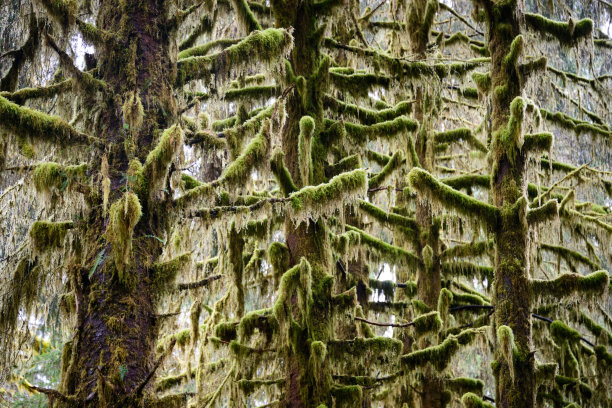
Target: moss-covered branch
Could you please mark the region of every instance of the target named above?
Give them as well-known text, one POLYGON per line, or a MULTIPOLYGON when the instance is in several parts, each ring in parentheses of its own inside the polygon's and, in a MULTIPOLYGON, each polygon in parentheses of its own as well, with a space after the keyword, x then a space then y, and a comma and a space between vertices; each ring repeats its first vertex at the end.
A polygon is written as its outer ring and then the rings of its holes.
POLYGON ((475 137, 470 129, 466 128, 460 128, 442 132, 436 132, 434 138, 435 142, 439 144, 444 143, 448 144, 464 140, 470 144, 474 148, 483 152, 488 152, 487 147, 475 137))
POLYGON ((433 200, 451 208, 461 214, 484 221, 491 227, 495 227, 498 224, 499 212, 497 208, 453 189, 439 181, 429 173, 421 169, 413 168, 407 177, 412 189, 418 191, 433 200))
POLYGON ((582 276, 574 273, 566 273, 553 280, 531 280, 531 292, 533 299, 542 296, 556 298, 558 299, 574 295, 595 295, 603 293, 607 289, 609 282, 608 272, 601 270, 586 276, 582 276))
POLYGON ((215 75, 215 81, 225 81, 232 75, 256 64, 277 65, 292 47, 293 40, 289 32, 283 29, 271 29, 256 31, 238 43, 231 46, 220 52, 207 56, 189 57, 178 61, 178 69, 177 82, 179 86, 195 79, 210 79, 215 75))
POLYGON ((561 246, 554 245, 543 243, 540 246, 541 249, 546 251, 560 256, 565 259, 570 267, 572 267, 572 263, 575 261, 582 263, 596 270, 601 268, 600 264, 591 260, 591 259, 584 255, 578 252, 568 248, 561 246))
POLYGON ((86 143, 94 141, 95 139, 79 132, 59 117, 48 115, 32 109, 20 106, 0 96, 0 127, 20 137, 29 137, 53 142, 62 144, 69 143, 86 143))
POLYGON ((392 172, 398 168, 405 162, 404 157, 401 151, 396 151, 386 165, 382 168, 380 172, 371 177, 368 182, 370 188, 376 188, 380 186, 387 178, 392 172))
POLYGON ((359 210, 390 227, 400 227, 408 233, 414 233, 418 228, 415 219, 393 213, 389 213, 368 202, 361 200, 359 203, 359 210))
POLYGON ((76 182, 84 181, 86 178, 86 173, 88 169, 88 164, 84 163, 77 165, 69 165, 67 166, 52 162, 47 162, 43 163, 39 163, 35 168, 33 172, 33 182, 37 191, 47 194, 53 189, 60 191, 64 191, 70 188, 76 182))
POLYGON ((549 19, 539 14, 525 13, 525 20, 529 27, 536 31, 549 34, 555 37, 563 45, 571 45, 579 39, 592 35, 593 25, 593 21, 589 19, 584 19, 576 21, 571 19, 566 23, 549 19))
POLYGON ((326 108, 331 110, 340 115, 349 115, 357 119, 364 125, 371 125, 377 123, 391 120, 399 116, 411 113, 412 101, 403 101, 391 108, 379 110, 368 109, 357 105, 344 102, 328 94, 325 94, 323 99, 324 105, 326 108))
POLYGON ((399 247, 384 242, 353 226, 347 225, 346 228, 350 231, 354 231, 360 234, 360 242, 362 245, 366 245, 379 256, 379 257, 392 263, 401 263, 403 262, 410 266, 415 266, 420 265, 421 261, 416 255, 399 247))
POLYGON ((37 221, 31 225, 29 233, 31 239, 35 250, 40 253, 52 249, 58 248, 62 246, 65 237, 68 230, 73 228, 73 222, 59 222, 37 221))
POLYGON ((529 225, 534 225, 545 222, 549 220, 557 218, 559 213, 559 205, 557 200, 551 199, 541 206, 533 209, 529 209, 527 213, 527 221, 529 225))

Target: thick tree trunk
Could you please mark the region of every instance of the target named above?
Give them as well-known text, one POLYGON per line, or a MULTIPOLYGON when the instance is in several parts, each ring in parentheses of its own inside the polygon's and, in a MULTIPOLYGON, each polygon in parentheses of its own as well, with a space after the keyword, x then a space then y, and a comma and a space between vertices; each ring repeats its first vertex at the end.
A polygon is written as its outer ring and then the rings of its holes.
MULTIPOLYGON (((67 355, 62 376, 62 393, 76 397, 77 405, 94 407, 121 407, 142 406, 143 392, 139 389, 151 372, 155 361, 155 343, 158 332, 155 319, 155 294, 151 285, 149 266, 161 255, 161 246, 154 240, 134 240, 130 265, 124 273, 129 276, 121 283, 118 279, 109 244, 97 245, 106 228, 107 219, 100 208, 93 212, 82 238, 82 267, 76 271, 74 282, 77 304, 77 329, 73 339, 71 353, 67 355)), ((142 122, 137 128, 126 128, 120 115, 124 100, 105 100, 96 134, 109 144, 108 155, 111 203, 121 197, 129 160, 136 157, 143 163, 157 135, 176 119, 176 109, 170 81, 176 76, 176 52, 170 44, 167 25, 168 11, 168 0, 143 0, 136 2, 108 0, 101 2, 97 27, 117 34, 117 43, 98 50, 98 73, 114 94, 127 99, 130 93, 138 96, 144 107, 142 122)), ((161 204, 149 196, 149 191, 135 191, 142 206, 142 215, 133 236, 156 235, 165 217, 161 204)))
POLYGON ((527 408, 535 406, 535 392, 534 361, 532 351, 528 265, 528 240, 526 188, 526 157, 516 142, 523 111, 521 96, 523 84, 517 73, 517 60, 520 56, 519 37, 523 24, 524 4, 522 0, 510 2, 487 2, 486 10, 489 26, 489 46, 492 62, 491 76, 493 93, 492 104, 492 153, 493 161, 492 190, 494 203, 501 211, 501 220, 495 235, 496 251, 494 293, 493 302, 495 306, 495 330, 506 325, 511 329, 514 337, 514 346, 512 352, 504 351, 508 341, 498 334, 494 368, 496 383, 496 406, 506 408, 527 408))

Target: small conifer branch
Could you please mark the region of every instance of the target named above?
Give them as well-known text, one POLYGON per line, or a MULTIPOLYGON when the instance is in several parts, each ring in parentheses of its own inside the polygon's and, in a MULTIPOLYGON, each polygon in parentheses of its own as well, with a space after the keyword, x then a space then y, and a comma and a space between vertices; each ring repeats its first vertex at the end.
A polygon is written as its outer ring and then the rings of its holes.
POLYGON ((85 40, 94 44, 99 45, 106 45, 117 46, 117 40, 115 35, 94 25, 90 23, 85 22, 78 18, 76 20, 76 25, 85 40))
POLYGON ((390 156, 368 149, 366 153, 367 159, 376 163, 381 166, 385 166, 388 162, 390 160, 390 156))
POLYGON ((499 211, 495 206, 488 204, 460 192, 442 183, 426 171, 418 168, 413 168, 408 175, 408 180, 412 189, 416 190, 444 205, 448 206, 458 212, 469 217, 475 217, 484 221, 491 227, 496 227, 498 223, 499 211))
POLYGON ((366 319, 359 317, 354 317, 354 320, 381 327, 395 327, 402 328, 415 326, 423 323, 432 316, 439 318, 438 312, 434 311, 426 314, 426 315, 420 316, 414 320, 410 322, 406 323, 383 323, 370 321, 366 319), (428 318, 426 319, 422 318, 425 316, 428 318))
POLYGON ((179 46, 179 51, 182 51, 192 47, 201 35, 209 32, 213 29, 214 23, 213 17, 209 14, 203 14, 198 23, 189 34, 181 43, 179 46))
POLYGON ((0 96, 1 96, 19 105, 23 105, 26 100, 40 98, 50 98, 62 93, 72 90, 73 82, 69 79, 51 85, 42 87, 30 88, 23 88, 13 92, 0 92, 0 96))
POLYGON ((529 209, 527 213, 527 219, 528 225, 534 225, 545 222, 551 219, 557 218, 559 213, 559 206, 557 200, 551 199, 541 206, 533 209, 529 209))
POLYGON ((132 395, 139 396, 141 394, 148 383, 153 377, 155 373, 164 360, 170 353, 172 351, 177 340, 173 338, 170 343, 163 353, 158 359, 150 371, 140 384, 136 387, 132 393, 132 395))
POLYGON ((555 37, 563 45, 571 45, 580 39, 591 35, 593 30, 593 21, 589 19, 584 19, 576 21, 572 19, 565 23, 549 19, 539 14, 529 13, 525 13, 525 20, 528 26, 532 29, 539 32, 549 34, 555 37))
POLYGON ((571 266, 571 261, 577 261, 582 263, 596 270, 600 269, 601 265, 597 262, 593 262, 590 258, 570 249, 565 247, 548 244, 544 243, 539 246, 543 250, 559 255, 568 261, 571 266))
POLYGON ((176 286, 178 290, 189 290, 199 288, 206 286, 212 282, 216 280, 220 279, 224 276, 222 275, 212 275, 214 276, 207 277, 198 281, 185 283, 180 283, 176 286))
POLYGON ((366 245, 378 254, 382 258, 394 263, 403 262, 410 266, 415 267, 421 264, 421 259, 414 254, 399 247, 387 243, 374 237, 359 229, 350 225, 346 225, 346 229, 349 231, 354 231, 360 234, 360 244, 366 245))
POLYGON ((216 48, 224 49, 230 46, 238 43, 245 38, 239 38, 235 39, 231 38, 222 38, 213 40, 202 45, 197 46, 186 49, 182 51, 177 55, 179 60, 191 57, 201 56, 205 56, 212 50, 216 48))
POLYGON ((392 107, 379 110, 369 109, 342 101, 329 94, 324 94, 323 101, 325 107, 340 115, 348 114, 357 119, 364 125, 369 125, 390 120, 402 115, 406 115, 411 112, 414 101, 403 101, 392 107))
POLYGON ((22 384, 27 390, 41 393, 47 395, 50 400, 56 399, 63 402, 70 403, 77 403, 74 397, 67 396, 60 392, 54 389, 47 388, 35 386, 30 384, 26 381, 22 382, 22 384))
POLYGON ((593 133, 606 138, 609 138, 612 133, 609 129, 604 126, 581 120, 561 112, 552 112, 542 108, 541 107, 540 112, 543 118, 565 129, 574 131, 578 136, 582 133, 593 133))
POLYGON ((220 52, 208 56, 190 57, 178 61, 177 87, 190 81, 198 79, 212 79, 213 73, 216 81, 227 82, 234 71, 240 71, 255 64, 278 64, 293 46, 293 39, 290 33, 283 29, 275 29, 271 28, 263 31, 257 31, 248 36, 238 43, 231 46, 220 52))
POLYGON ((444 1, 439 1, 439 7, 449 12, 468 27, 478 34, 484 37, 484 33, 479 30, 470 23, 470 22, 457 12, 451 7, 443 2, 444 1))
POLYGON ((20 106, 0 96, 0 127, 22 137, 29 137, 43 139, 58 143, 92 143, 99 144, 99 139, 81 133, 58 117, 49 115, 32 109, 20 106))
POLYGON ((553 280, 543 280, 531 279, 531 292, 533 299, 541 296, 559 298, 575 295, 585 295, 589 296, 603 293, 607 289, 609 282, 608 272, 601 270, 586 276, 582 276, 575 273, 565 273, 553 280))
POLYGON ((344 122, 345 129, 349 137, 360 144, 365 144, 369 140, 380 138, 388 139, 393 137, 402 132, 411 132, 416 130, 418 123, 404 116, 400 116, 392 120, 383 122, 381 122, 367 126, 348 122, 344 122))

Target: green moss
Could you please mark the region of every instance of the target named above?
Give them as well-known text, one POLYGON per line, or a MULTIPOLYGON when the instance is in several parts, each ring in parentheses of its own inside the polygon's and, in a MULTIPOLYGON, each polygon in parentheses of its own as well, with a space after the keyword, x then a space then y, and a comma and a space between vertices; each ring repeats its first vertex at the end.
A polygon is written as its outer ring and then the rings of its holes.
POLYGON ((361 158, 359 154, 356 154, 345 157, 336 163, 330 166, 325 169, 325 173, 326 177, 333 177, 339 174, 357 169, 362 167, 362 163, 361 158))
POLYGON ((539 32, 550 34, 556 38, 563 45, 569 46, 576 42, 580 38, 586 37, 591 35, 593 30, 593 21, 589 19, 584 19, 577 21, 571 20, 566 23, 552 20, 538 14, 529 13, 525 13, 525 20, 529 26, 531 28, 539 32))
POLYGON ((132 238, 135 227, 142 215, 142 209, 138 198, 133 192, 126 192, 119 200, 112 204, 109 211, 109 221, 105 236, 112 246, 113 254, 119 280, 125 283, 128 277, 124 274, 125 269, 130 263, 132 243, 132 238))
POLYGON ((359 200, 359 209, 366 214, 389 227, 399 227, 408 234, 413 234, 418 229, 415 219, 392 213, 389 213, 374 205, 364 200, 359 200))
POLYGON ((457 393, 462 394, 469 392, 474 393, 478 395, 482 395, 484 386, 484 382, 482 380, 465 377, 455 377, 457 378, 450 379, 446 382, 446 386, 452 390, 457 393))
POLYGON ((284 379, 262 380, 251 380, 241 379, 236 382, 238 386, 244 394, 248 396, 254 392, 258 389, 264 386, 269 386, 274 385, 281 386, 285 381, 284 379))
POLYGON ((459 128, 443 132, 439 132, 435 133, 434 139, 436 143, 441 144, 445 143, 448 144, 462 140, 467 141, 470 145, 476 149, 486 153, 488 150, 473 134, 469 128, 459 128))
POLYGON ((366 153, 367 159, 376 163, 381 166, 385 166, 387 164, 391 157, 387 155, 368 149, 366 153))
POLYGON ((387 260, 393 263, 403 262, 410 266, 415 266, 420 264, 420 259, 414 254, 399 247, 387 243, 372 236, 357 228, 347 225, 346 228, 350 231, 354 231, 360 234, 360 242, 362 245, 366 245, 382 259, 387 260))
POLYGON ((52 162, 47 162, 45 163, 41 163, 36 166, 33 173, 33 179, 34 185, 37 191, 42 192, 49 193, 52 189, 56 189, 62 191, 70 187, 73 182, 82 181, 86 176, 88 165, 85 163, 78 165, 65 166, 52 162))
POLYGON ((309 185, 312 179, 313 166, 311 155, 311 142, 315 128, 315 122, 313 118, 309 116, 303 116, 299 122, 298 147, 298 162, 301 181, 301 186, 309 185))
POLYGON ((157 293, 162 293, 167 292, 172 289, 174 281, 179 273, 184 272, 191 263, 191 253, 185 253, 170 260, 154 264, 152 268, 152 281, 157 293))
POLYGON ((418 337, 428 333, 435 333, 439 332, 442 327, 442 320, 438 311, 433 311, 419 316, 413 320, 415 331, 415 335, 418 337))
POLYGON ((67 26, 75 23, 76 16, 78 9, 78 2, 75 0, 42 0, 41 2, 50 15, 54 17, 62 26, 67 26))
POLYGON ((450 46, 457 43, 464 43, 468 44, 470 41, 469 37, 464 33, 460 31, 456 32, 448 38, 443 41, 443 45, 446 46, 450 46))
POLYGON ((332 110, 339 115, 349 115, 358 119, 363 125, 370 125, 391 120, 401 115, 405 115, 410 113, 412 108, 412 103, 409 101, 403 101, 390 108, 375 110, 365 108, 357 105, 344 102, 330 95, 326 94, 323 99, 325 107, 332 110))
POLYGON ((266 157, 268 153, 269 143, 269 128, 267 120, 264 123, 260 132, 255 138, 253 138, 242 154, 233 161, 224 171, 221 176, 222 181, 231 186, 235 186, 239 183, 244 183, 244 180, 248 179, 252 170, 258 166, 263 165, 266 161, 266 157))
POLYGON ((459 347, 459 343, 457 339, 453 337, 449 337, 443 341, 440 345, 428 347, 402 356, 401 359, 402 364, 407 370, 411 370, 417 367, 422 367, 429 363, 433 365, 438 371, 440 371, 447 367, 450 362, 451 357, 456 353, 459 347))
POLYGON ((568 264, 573 270, 573 262, 576 261, 584 264, 594 269, 597 269, 601 267, 598 263, 591 261, 591 259, 583 255, 578 252, 565 247, 553 245, 542 243, 540 246, 541 249, 558 255, 565 259, 568 264))
POLYGON ((546 132, 541 133, 533 134, 524 134, 524 141, 522 150, 528 152, 536 152, 549 151, 552 146, 554 138, 552 133, 546 132))
POLYGON ((221 322, 216 325, 214 330, 215 336, 224 341, 229 342, 237 339, 237 334, 238 322, 221 322))
POLYGON ((582 336, 578 331, 571 328, 561 321, 559 320, 555 320, 550 324, 550 328, 551 334, 556 341, 560 343, 567 341, 572 342, 579 342, 582 336))
POLYGON ((494 408, 494 405, 484 401, 474 393, 468 392, 462 396, 461 401, 465 408, 494 408))
POLYGON ((149 189, 152 190, 162 185, 169 165, 175 158, 183 147, 183 132, 177 124, 164 131, 159 141, 154 149, 148 154, 142 170, 140 172, 146 179, 149 183, 149 189))
POLYGON ((224 100, 228 102, 245 101, 266 100, 277 95, 279 92, 279 88, 275 85, 258 85, 256 86, 251 86, 240 88, 227 90, 224 95, 224 100))
POLYGON ((594 349, 598 362, 602 363, 603 365, 608 367, 612 367, 612 354, 608 353, 605 346, 599 345, 601 346, 596 346, 594 349))
POLYGON ((229 78, 232 73, 255 62, 262 64, 271 64, 279 60, 293 45, 293 40, 291 34, 283 29, 270 28, 262 31, 256 31, 239 42, 218 53, 207 56, 188 57, 178 61, 178 70, 177 81, 179 85, 195 79, 210 79, 212 74, 215 74, 215 79, 219 81, 229 78))
POLYGON ((256 329, 261 333, 265 335, 267 342, 271 341, 278 328, 278 323, 273 313, 273 309, 266 309, 256 310, 248 313, 240 319, 239 330, 241 339, 249 339, 254 333, 256 329))
POLYGON ((73 228, 73 222, 58 222, 36 221, 31 225, 29 234, 35 249, 38 252, 43 252, 52 249, 61 247, 63 243, 66 234, 68 230, 73 228))
POLYGON ((533 225, 557 218, 559 213, 559 206, 557 200, 548 200, 544 205, 533 209, 529 209, 527 213, 527 221, 529 225, 533 225))
POLYGON ((591 398, 593 394, 593 389, 579 379, 558 375, 554 378, 558 386, 565 390, 573 388, 579 393, 582 398, 587 399, 591 398))
POLYGON ((408 175, 408 180, 412 189, 421 192, 426 196, 471 218, 476 217, 485 221, 493 227, 497 224, 499 216, 499 212, 497 208, 453 189, 441 183, 429 173, 421 169, 413 168, 408 175))
POLYGON ((446 324, 448 320, 448 315, 450 306, 453 301, 453 295, 451 291, 446 288, 442 288, 439 295, 438 299, 437 310, 443 322, 446 324))
POLYGON ((333 178, 327 183, 323 183, 316 186, 307 186, 298 191, 291 194, 290 196, 292 208, 297 211, 306 210, 316 210, 323 206, 342 201, 344 197, 354 195, 359 193, 363 194, 366 187, 366 174, 364 170, 354 170, 354 171, 343 173, 333 178))
POLYGON ((67 123, 57 116, 48 115, 38 111, 17 105, 0 96, 0 126, 19 137, 30 137, 64 144, 77 143, 85 143, 90 142, 89 137, 80 133, 67 123))
POLYGON ((477 88, 481 93, 486 94, 490 91, 491 85, 491 76, 490 72, 484 73, 475 72, 472 74, 472 78, 476 84, 477 88))
POLYGON ((200 182, 190 175, 186 173, 181 173, 181 177, 182 185, 185 190, 190 190, 197 187, 203 185, 200 182))
POLYGON ((376 188, 380 186, 392 172, 401 166, 405 162, 403 153, 401 151, 397 151, 391 158, 388 162, 381 170, 381 171, 368 180, 369 188, 376 188))
POLYGON ((603 293, 608 286, 609 282, 608 272, 604 271, 598 271, 586 276, 582 276, 578 274, 570 273, 566 273, 553 280, 531 280, 531 289, 532 297, 543 296, 552 297, 558 299, 574 295, 595 295, 603 293))
POLYGON ((507 72, 513 72, 516 68, 517 62, 519 58, 523 52, 524 41, 522 35, 517 35, 513 40, 510 46, 509 53, 505 56, 503 62, 505 64, 507 72))
POLYGON ((342 407, 349 408, 361 406, 362 402, 363 394, 362 387, 358 385, 349 385, 345 386, 332 386, 331 393, 335 401, 335 407, 342 408, 342 407))
POLYGON ((344 124, 347 133, 349 137, 360 145, 366 144, 368 140, 380 138, 389 139, 394 137, 403 132, 415 131, 418 123, 404 116, 400 116, 392 120, 378 123, 369 126, 346 122, 344 124))

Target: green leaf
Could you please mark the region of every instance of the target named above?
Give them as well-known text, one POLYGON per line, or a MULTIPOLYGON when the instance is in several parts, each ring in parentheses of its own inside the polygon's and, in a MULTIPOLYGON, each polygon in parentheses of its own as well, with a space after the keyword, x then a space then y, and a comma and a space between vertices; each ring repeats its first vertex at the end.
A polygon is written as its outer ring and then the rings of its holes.
POLYGON ((91 278, 99 266, 105 258, 104 256, 105 250, 106 249, 102 249, 98 254, 94 263, 90 271, 88 278, 91 279, 91 278))
POLYGON ((121 381, 123 381, 128 370, 126 365, 124 364, 123 364, 117 369, 119 370, 119 374, 121 381))

